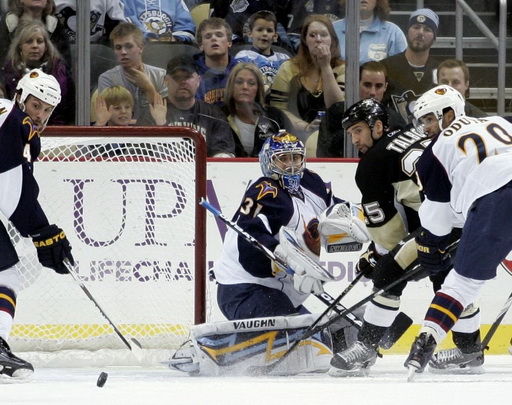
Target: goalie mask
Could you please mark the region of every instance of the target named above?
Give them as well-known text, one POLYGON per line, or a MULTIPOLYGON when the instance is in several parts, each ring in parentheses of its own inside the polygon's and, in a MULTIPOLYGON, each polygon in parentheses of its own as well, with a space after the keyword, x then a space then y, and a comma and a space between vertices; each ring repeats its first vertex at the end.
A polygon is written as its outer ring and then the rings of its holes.
POLYGON ((293 135, 290 134, 285 131, 281 131, 277 134, 266 139, 259 154, 259 160, 262 172, 264 176, 280 181, 283 187, 292 194, 296 194, 299 190, 300 182, 305 166, 305 147, 303 143, 293 135))
POLYGON ((443 113, 446 108, 451 108, 454 112, 456 118, 463 116, 465 116, 465 101, 461 94, 453 88, 447 85, 441 85, 427 91, 416 101, 413 109, 414 125, 419 132, 423 132, 422 118, 431 113, 433 113, 438 121, 440 130, 443 130, 442 122, 443 120, 443 113))
MULTIPOLYGON (((22 111, 25 111, 25 103, 28 97, 31 95, 55 108, 61 102, 61 89, 57 80, 51 75, 45 73, 39 69, 33 69, 24 75, 19 81, 16 88, 16 95, 13 101, 18 102, 22 111), (19 100, 16 98, 19 94, 19 100)), ((45 127, 50 116, 42 124, 43 129, 45 127)))
POLYGON ((375 99, 371 98, 366 98, 354 104, 348 109, 346 111, 342 120, 342 126, 345 131, 352 126, 362 121, 366 122, 373 134, 373 128, 377 120, 381 121, 386 132, 388 129, 388 113, 385 107, 375 99))

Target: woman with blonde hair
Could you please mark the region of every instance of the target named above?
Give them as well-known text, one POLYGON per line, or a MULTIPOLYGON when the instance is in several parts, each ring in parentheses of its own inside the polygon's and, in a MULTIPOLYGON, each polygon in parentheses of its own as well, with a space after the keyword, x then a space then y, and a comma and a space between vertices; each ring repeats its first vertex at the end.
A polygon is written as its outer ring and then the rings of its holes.
POLYGON ((319 111, 325 111, 332 101, 324 97, 324 90, 328 88, 338 88, 338 96, 344 101, 345 73, 345 63, 339 56, 339 43, 331 22, 327 16, 313 13, 306 18, 301 31, 301 39, 297 55, 291 59, 284 62, 279 69, 272 85, 270 97, 270 104, 284 111, 294 126, 294 132, 302 141, 306 141, 310 134, 319 128, 320 120, 317 116, 319 111))
POLYGON ((238 63, 230 72, 225 90, 224 99, 225 103, 224 110, 233 133, 236 148, 235 153, 236 157, 257 156, 266 138, 277 133, 281 129, 288 129, 291 125, 285 114, 275 107, 265 106, 265 90, 263 77, 257 66, 251 63, 238 63))
POLYGON ((0 65, 3 64, 11 42, 17 34, 18 28, 23 24, 32 21, 39 21, 45 26, 49 36, 67 64, 71 67, 71 54, 69 42, 65 27, 57 18, 54 14, 56 10, 54 0, 8 0, 8 11, 5 16, 0 22, 0 37, 3 41, 0 41, 0 65))
POLYGON ((74 120, 75 95, 74 84, 69 71, 59 52, 51 41, 44 25, 38 21, 30 21, 19 26, 7 54, 7 58, 2 70, 4 82, 6 87, 6 95, 9 99, 14 97, 19 80, 29 71, 35 68, 41 69, 45 73, 53 76, 59 83, 61 90, 62 101, 56 108, 49 121, 49 125, 59 125, 72 124, 74 120))

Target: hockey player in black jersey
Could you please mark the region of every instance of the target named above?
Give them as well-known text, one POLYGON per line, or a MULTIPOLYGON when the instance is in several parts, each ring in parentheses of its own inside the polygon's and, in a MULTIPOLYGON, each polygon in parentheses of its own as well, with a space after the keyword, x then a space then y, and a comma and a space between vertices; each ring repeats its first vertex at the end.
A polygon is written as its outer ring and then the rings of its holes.
MULTIPOLYGON (((380 289, 402 276, 404 272, 417 265, 417 255, 414 237, 418 233, 420 225, 418 211, 421 202, 419 189, 414 178, 417 161, 430 141, 426 134, 413 129, 388 132, 388 115, 385 107, 373 99, 365 99, 356 103, 347 110, 342 125, 362 155, 356 173, 356 183, 362 194, 362 206, 367 219, 367 225, 373 241, 356 266, 356 270, 373 279, 374 289, 380 289)), ((366 375, 378 356, 377 347, 387 327, 391 325, 399 309, 401 295, 408 282, 404 282, 373 299, 366 307, 363 324, 356 342, 346 350, 336 354, 332 359, 329 374, 336 377, 354 375, 366 375)), ((479 325, 479 310, 472 307, 468 309, 467 321, 472 325, 479 325)), ((444 273, 433 280, 434 289, 439 289, 444 273)), ((477 326, 477 333, 466 337, 470 340, 479 335, 477 326)))
MULTIPOLYGON (((60 101, 60 88, 56 79, 36 69, 27 73, 19 82, 17 88, 18 92, 14 103, 0 98, 0 211, 4 219, 8 219, 22 236, 31 237, 37 250, 38 258, 42 266, 50 268, 61 274, 68 273, 63 261, 67 259, 72 263, 71 247, 63 230, 55 225, 51 225, 38 201, 39 188, 32 172, 33 163, 37 158, 41 148, 39 130, 43 129, 53 109, 60 101), (37 123, 32 120, 31 115, 37 123)), ((16 306, 17 295, 21 287, 17 265, 19 258, 3 222, 0 220, 0 374, 12 377, 24 377, 32 374, 33 368, 30 363, 12 354, 7 341, 12 327, 16 306)))

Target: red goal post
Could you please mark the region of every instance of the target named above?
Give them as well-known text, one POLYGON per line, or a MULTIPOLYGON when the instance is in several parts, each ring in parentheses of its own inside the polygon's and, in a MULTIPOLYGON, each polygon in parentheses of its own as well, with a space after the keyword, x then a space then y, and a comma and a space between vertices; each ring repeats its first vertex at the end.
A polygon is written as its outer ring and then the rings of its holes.
MULTIPOLYGON (((40 187, 40 202, 49 220, 65 230, 72 245, 77 270, 83 282, 105 312, 125 337, 138 339, 144 349, 165 350, 175 349, 186 339, 190 326, 206 321, 206 211, 199 206, 200 199, 206 195, 206 147, 204 137, 193 129, 182 127, 76 127, 48 127, 43 134, 41 155, 34 165, 34 172, 40 187)), ((22 279, 22 289, 17 298, 17 310, 10 343, 14 352, 51 352, 71 350, 121 350, 126 347, 70 275, 60 275, 39 265, 31 240, 21 237, 11 226, 7 226, 20 257, 18 268, 22 279)))

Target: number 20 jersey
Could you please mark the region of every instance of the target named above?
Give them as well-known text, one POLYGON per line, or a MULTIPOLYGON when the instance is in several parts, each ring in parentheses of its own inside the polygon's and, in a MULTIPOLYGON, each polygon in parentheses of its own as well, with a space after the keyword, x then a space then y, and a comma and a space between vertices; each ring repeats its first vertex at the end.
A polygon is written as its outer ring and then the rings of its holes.
POLYGON ((465 219, 470 207, 477 199, 500 188, 512 180, 512 124, 500 116, 481 118, 461 117, 456 120, 441 133, 424 152, 418 163, 418 174, 426 198, 419 211, 422 225, 435 235, 442 236, 448 234, 459 217, 465 219))

